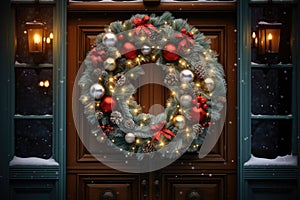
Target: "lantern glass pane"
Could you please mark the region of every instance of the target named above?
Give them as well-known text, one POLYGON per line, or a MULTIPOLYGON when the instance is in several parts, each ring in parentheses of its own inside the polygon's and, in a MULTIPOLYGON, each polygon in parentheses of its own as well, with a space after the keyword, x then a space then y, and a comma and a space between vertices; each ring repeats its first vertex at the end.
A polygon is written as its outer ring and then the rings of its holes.
POLYGON ((43 32, 43 27, 39 28, 28 28, 27 30, 28 36, 28 40, 29 52, 32 53, 42 53, 43 51, 43 39, 44 35, 43 32))

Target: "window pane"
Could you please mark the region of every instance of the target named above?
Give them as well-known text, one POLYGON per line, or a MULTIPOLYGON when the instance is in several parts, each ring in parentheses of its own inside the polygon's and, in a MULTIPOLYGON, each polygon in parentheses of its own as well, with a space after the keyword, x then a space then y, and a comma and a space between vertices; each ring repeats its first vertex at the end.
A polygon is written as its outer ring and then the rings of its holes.
POLYGON ((52 87, 53 89, 52 82, 52 68, 47 68, 15 68, 15 83, 16 81, 15 90, 16 95, 15 102, 15 113, 23 115, 38 115, 53 114, 53 94, 52 87))
POLYGON ((19 119, 15 121, 15 155, 19 157, 36 157, 48 159, 52 156, 52 120, 45 119, 39 120, 27 120, 19 119))
POLYGON ((292 10, 290 7, 278 6, 270 6, 266 7, 251 7, 251 32, 249 40, 251 40, 251 61, 255 63, 292 63, 292 52, 291 54, 292 46, 291 40, 292 30, 292 10), (270 37, 268 33, 271 33, 271 37, 270 37))
POLYGON ((291 96, 292 94, 292 68, 278 69, 269 69, 271 68, 257 69, 252 69, 251 91, 252 97, 251 102, 251 109, 253 114, 257 114, 280 115, 287 115, 291 114, 291 110, 292 100, 291 96))
POLYGON ((252 120, 251 132, 252 132, 251 144, 252 148, 251 152, 254 156, 259 157, 270 158, 274 158, 278 156, 283 156, 291 153, 291 149, 292 121, 290 120, 252 120))

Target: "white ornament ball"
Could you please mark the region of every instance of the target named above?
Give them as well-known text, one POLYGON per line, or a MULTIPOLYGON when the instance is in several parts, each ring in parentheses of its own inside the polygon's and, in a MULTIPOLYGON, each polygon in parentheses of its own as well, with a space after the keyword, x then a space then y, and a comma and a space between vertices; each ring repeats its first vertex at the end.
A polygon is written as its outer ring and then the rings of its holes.
POLYGON ((194 78, 193 72, 187 69, 183 70, 180 72, 180 78, 181 82, 192 82, 194 78))
POLYGON ((101 84, 97 83, 95 84, 93 84, 90 88, 90 94, 93 98, 98 99, 99 99, 104 96, 105 93, 105 89, 104 88, 101 84))
POLYGON ((209 92, 212 92, 213 91, 215 87, 215 83, 214 79, 210 78, 207 78, 204 80, 205 86, 209 92))
POLYGON ((144 45, 141 47, 141 51, 143 55, 147 55, 151 54, 151 47, 146 45, 144 45))
POLYGON ((192 96, 185 94, 186 95, 182 95, 180 98, 180 105, 183 107, 189 107, 191 104, 192 100, 192 96))
POLYGON ((115 34, 111 33, 107 33, 103 36, 102 41, 102 43, 107 47, 111 47, 115 46, 116 42, 117 42, 117 38, 115 34))
POLYGON ((104 66, 105 70, 110 71, 112 71, 116 69, 116 64, 115 59, 111 58, 107 58, 104 62, 104 66))
POLYGON ((125 136, 125 141, 128 143, 133 143, 135 140, 135 135, 132 133, 127 133, 125 136))

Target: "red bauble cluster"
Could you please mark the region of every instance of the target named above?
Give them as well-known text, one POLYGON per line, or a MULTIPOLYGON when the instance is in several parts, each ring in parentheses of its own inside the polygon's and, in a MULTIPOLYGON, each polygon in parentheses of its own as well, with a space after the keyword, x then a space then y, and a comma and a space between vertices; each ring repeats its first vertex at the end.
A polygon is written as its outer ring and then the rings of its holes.
POLYGON ((103 63, 103 60, 105 56, 106 58, 106 54, 105 51, 99 51, 95 48, 93 48, 90 53, 89 59, 90 58, 94 67, 97 67, 98 65, 103 63))
POLYGON ((138 50, 136 48, 133 43, 129 42, 125 42, 122 47, 120 53, 121 51, 121 54, 125 56, 128 59, 132 59, 136 58, 138 54, 138 50))
POLYGON ((114 126, 113 128, 110 124, 105 125, 107 126, 101 125, 103 126, 100 126, 103 131, 103 136, 106 136, 107 133, 109 133, 114 130, 114 126))
POLYGON ((192 103, 196 106, 193 106, 190 112, 192 122, 200 122, 204 120, 207 116, 207 110, 208 106, 206 98, 202 96, 197 96, 196 98, 192 100, 192 103))
POLYGON ((179 56, 177 53, 177 49, 175 45, 170 43, 169 43, 165 45, 163 50, 162 53, 162 54, 165 60, 166 59, 168 61, 174 61, 178 60, 179 56))
POLYGON ((109 96, 105 96, 102 100, 100 106, 101 110, 108 113, 112 112, 112 110, 114 110, 116 108, 117 104, 116 100, 113 97, 109 96))

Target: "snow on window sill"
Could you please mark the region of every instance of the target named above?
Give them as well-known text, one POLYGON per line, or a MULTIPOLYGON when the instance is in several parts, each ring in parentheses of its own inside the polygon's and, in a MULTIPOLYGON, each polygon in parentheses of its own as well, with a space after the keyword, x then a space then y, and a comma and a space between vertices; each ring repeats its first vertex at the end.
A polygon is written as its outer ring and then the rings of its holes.
POLYGON ((280 156, 279 156, 274 159, 259 158, 252 155, 251 154, 251 158, 248 161, 244 163, 244 166, 297 166, 297 156, 292 155, 280 156))
POLYGON ((23 158, 15 156, 14 157, 11 161, 10 160, 9 166, 24 165, 31 165, 38 166, 36 165, 47 166, 58 166, 59 164, 53 158, 45 159, 34 157, 23 158))

